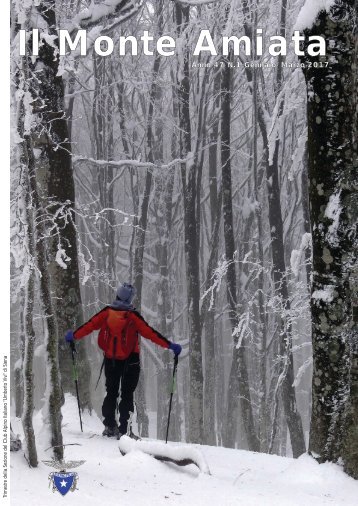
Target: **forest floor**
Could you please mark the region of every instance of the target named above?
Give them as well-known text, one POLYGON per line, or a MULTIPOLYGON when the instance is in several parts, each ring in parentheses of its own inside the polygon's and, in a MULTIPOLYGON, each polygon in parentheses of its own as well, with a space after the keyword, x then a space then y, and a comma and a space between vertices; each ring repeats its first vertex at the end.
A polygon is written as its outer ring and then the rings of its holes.
MULTIPOLYGON (((136 451, 124 456, 120 454, 117 440, 100 437, 103 426, 98 416, 85 413, 83 417, 83 434, 79 427, 77 404, 73 397, 67 396, 63 412, 63 428, 64 444, 76 443, 65 448, 65 460, 86 460, 84 464, 74 470, 79 476, 77 490, 68 492, 65 496, 49 487, 48 473, 55 471, 40 461, 51 459, 41 436, 43 429, 41 412, 35 414, 34 421, 39 461, 39 466, 33 469, 29 468, 22 451, 11 453, 10 497, 12 506, 43 506, 68 504, 82 506, 102 505, 107 506, 159 506, 163 505, 186 506, 305 506, 338 505, 357 506, 358 482, 348 477, 339 466, 327 463, 319 465, 306 454, 296 460, 277 456, 216 447, 193 445, 203 453, 212 475, 201 474, 195 466, 179 467, 173 464, 160 462, 141 452, 136 451)), ((15 418, 12 422, 13 430, 23 438, 20 420, 15 418)))

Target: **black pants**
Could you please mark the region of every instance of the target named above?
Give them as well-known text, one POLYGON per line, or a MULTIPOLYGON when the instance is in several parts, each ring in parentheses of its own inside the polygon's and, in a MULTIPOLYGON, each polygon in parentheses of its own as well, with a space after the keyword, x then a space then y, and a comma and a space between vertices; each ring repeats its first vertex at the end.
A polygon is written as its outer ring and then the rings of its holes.
POLYGON ((102 414, 104 418, 103 422, 105 426, 112 427, 116 425, 115 415, 116 403, 119 393, 119 388, 121 385, 121 399, 119 405, 119 429, 121 433, 126 433, 129 417, 129 413, 134 411, 133 395, 138 383, 140 370, 140 362, 138 353, 133 353, 125 360, 114 360, 106 358, 104 366, 106 381, 106 389, 107 393, 102 406, 102 414))

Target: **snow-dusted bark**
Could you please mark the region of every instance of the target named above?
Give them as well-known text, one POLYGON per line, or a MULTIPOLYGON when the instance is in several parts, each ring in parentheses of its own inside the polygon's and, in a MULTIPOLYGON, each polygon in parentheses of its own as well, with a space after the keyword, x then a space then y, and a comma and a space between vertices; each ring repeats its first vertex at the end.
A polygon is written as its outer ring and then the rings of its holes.
MULTIPOLYGON (((34 302, 35 280, 34 260, 35 254, 33 220, 33 212, 31 208, 31 202, 30 193, 28 190, 28 183, 25 187, 27 195, 25 205, 27 226, 26 224, 27 246, 28 252, 30 256, 28 260, 28 271, 27 280, 25 288, 24 305, 23 317, 24 319, 24 332, 25 340, 23 366, 23 390, 24 394, 22 414, 22 423, 24 431, 25 441, 25 448, 24 446, 25 457, 31 467, 37 467, 38 462, 35 437, 32 420, 34 408, 33 400, 34 392, 34 381, 33 364, 35 341, 35 334, 33 326, 33 312, 34 302)), ((25 156, 23 160, 25 163, 25 156)))
MULTIPOLYGON (((143 260, 146 234, 148 222, 148 213, 153 176, 152 169, 148 168, 146 172, 144 187, 139 211, 138 227, 135 232, 134 252, 133 273, 133 281, 137 290, 136 299, 136 306, 140 311, 141 308, 143 279, 143 260)), ((161 59, 157 53, 153 63, 152 80, 148 101, 148 113, 146 127, 146 156, 150 164, 154 162, 155 139, 154 130, 155 130, 154 119, 155 104, 158 98, 158 84, 157 82, 161 59)), ((143 371, 136 395, 138 416, 141 427, 141 434, 146 437, 148 436, 149 424, 144 393, 143 376, 143 371)), ((158 19, 159 31, 162 31, 162 16, 161 5, 159 2, 158 9, 158 19)))
MULTIPOLYGON (((170 255, 169 243, 172 225, 172 197, 174 178, 174 170, 168 175, 168 179, 163 177, 157 184, 157 201, 159 205, 156 215, 156 224, 159 240, 156 246, 157 256, 159 263, 158 292, 158 305, 159 327, 160 332, 171 339, 173 335, 172 305, 171 296, 170 255)), ((158 439, 165 439, 168 413, 168 387, 171 383, 172 369, 172 356, 166 353, 163 356, 163 366, 159 368, 158 372, 157 389, 157 435, 158 439)), ((171 421, 168 439, 172 441, 180 439, 178 428, 177 417, 173 417, 171 421)), ((174 396, 173 403, 177 403, 177 396, 174 396)), ((157 139, 162 137, 162 131, 160 137, 157 134, 157 139)))
MULTIPOLYGON (((145 243, 145 237, 147 228, 149 203, 153 176, 152 169, 147 169, 146 174, 143 194, 141 198, 141 203, 139 213, 138 227, 136 231, 133 271, 133 279, 137 289, 136 304, 140 309, 142 294, 143 272, 143 259, 145 243)), ((152 76, 152 83, 149 96, 149 100, 146 134, 147 151, 146 156, 151 164, 154 160, 154 129, 153 118, 155 102, 157 98, 157 82, 160 63, 160 58, 158 55, 154 60, 152 76)))
MULTIPOLYGON (((158 323, 158 330, 170 339, 174 338, 174 324, 172 316, 172 310, 173 306, 172 297, 173 290, 170 260, 171 256, 170 245, 172 230, 172 201, 176 168, 165 174, 157 175, 154 198, 152 202, 155 227, 158 239, 155 247, 156 257, 158 261, 158 274, 156 282, 157 291, 158 323)), ((166 435, 168 412, 168 388, 172 380, 172 354, 162 353, 162 364, 157 369, 157 438, 165 441, 166 435)), ((164 110, 163 97, 165 90, 157 84, 156 102, 159 115, 153 125, 153 134, 156 141, 153 146, 153 155, 156 160, 164 160, 164 135, 162 115, 164 110)), ((174 416, 171 417, 168 437, 169 441, 179 441, 180 437, 179 417, 174 415, 178 408, 178 394, 173 397, 172 411, 174 416)), ((172 137, 171 152, 174 159, 177 148, 174 136, 172 137)), ((159 15, 159 27, 162 34, 162 15, 159 15)), ((159 2, 157 11, 161 12, 163 8, 163 3, 159 2)))
POLYGON ((58 332, 56 319, 52 301, 49 271, 47 261, 47 255, 46 246, 44 240, 45 232, 42 223, 42 211, 38 191, 35 169, 35 163, 31 139, 27 137, 26 142, 28 147, 29 157, 28 171, 29 173, 29 190, 31 193, 37 223, 35 232, 36 244, 36 260, 39 276, 40 294, 45 325, 46 367, 46 382, 45 403, 43 409, 43 417, 44 423, 48 437, 48 443, 52 448, 52 452, 55 459, 59 460, 63 458, 63 443, 61 425, 62 420, 61 407, 64 401, 61 385, 61 380, 59 364, 58 343, 58 332))
POLYGON ((24 123, 25 118, 32 115, 32 104, 26 100, 26 96, 31 96, 29 92, 29 78, 30 72, 28 59, 24 56, 21 60, 22 67, 17 76, 20 92, 18 123, 18 134, 21 141, 20 148, 20 158, 24 182, 27 250, 28 258, 28 270, 29 274, 25 291, 24 318, 25 342, 24 365, 24 406, 22 419, 26 438, 26 448, 25 453, 31 466, 37 466, 37 460, 34 436, 32 426, 34 378, 32 372, 32 365, 34 353, 34 343, 35 335, 33 325, 33 318, 35 283, 35 265, 39 275, 40 292, 46 331, 46 391, 44 409, 44 420, 45 430, 48 435, 48 444, 53 447, 53 456, 60 460, 63 456, 61 421, 61 405, 63 401, 62 394, 58 361, 58 337, 55 317, 52 305, 45 241, 45 231, 43 219, 43 212, 40 202, 36 177, 36 162, 31 131, 24 123))
POLYGON ((311 298, 313 353, 312 413, 310 436, 310 452, 321 461, 342 459, 348 473, 358 479, 357 426, 358 422, 357 323, 354 319, 353 302, 353 288, 356 277, 356 243, 357 205, 356 201, 357 181, 357 150, 356 73, 357 57, 356 34, 357 13, 354 1, 337 1, 334 6, 319 15, 308 34, 322 34, 327 40, 327 66, 305 69, 308 99, 307 109, 308 119, 308 171, 313 253, 312 294, 311 298))
MULTIPOLYGON (((181 176, 184 204, 184 233, 187 281, 187 291, 190 352, 189 356, 190 388, 189 401, 190 405, 189 414, 189 437, 191 442, 201 443, 203 438, 203 383, 200 314, 199 302, 200 298, 199 263, 200 220, 198 215, 197 200, 198 196, 197 189, 197 168, 194 164, 188 163, 181 166, 181 176)), ((185 159, 192 150, 190 111, 190 81, 189 58, 189 48, 187 45, 183 50, 181 65, 182 71, 178 76, 179 123, 181 132, 180 139, 180 157, 185 159)), ((189 22, 189 8, 177 4, 175 8, 178 36, 186 37, 182 34, 189 22)))
MULTIPOLYGON (((105 58, 99 56, 94 53, 92 58, 93 66, 93 76, 95 88, 93 98, 92 116, 95 157, 99 160, 113 161, 114 141, 113 133, 114 125, 114 115, 115 105, 114 88, 111 84, 115 80, 114 75, 113 63, 105 58)), ((110 284, 116 283, 115 264, 115 234, 116 218, 114 206, 114 187, 113 180, 116 169, 109 165, 99 170, 97 175, 98 199, 98 209, 102 214, 97 226, 99 240, 103 240, 106 245, 99 256, 99 268, 103 274, 103 279, 99 280, 98 293, 99 300, 104 304, 114 296, 110 284)))
MULTIPOLYGON (((310 220, 309 204, 308 185, 308 166, 308 158, 307 145, 305 148, 303 162, 301 182, 302 200, 302 208, 304 224, 304 233, 310 235, 306 235, 307 239, 309 238, 311 233, 310 220)), ((305 245, 305 250, 304 248, 306 263, 306 269, 307 285, 310 290, 311 284, 311 274, 312 270, 311 261, 311 251, 310 240, 309 243, 305 245)))
POLYGON ((30 189, 28 168, 31 162, 31 155, 28 144, 24 137, 31 114, 31 106, 29 108, 27 84, 28 73, 25 60, 19 60, 20 67, 16 76, 18 87, 17 118, 17 129, 18 137, 21 142, 19 147, 18 158, 20 166, 20 186, 22 190, 22 196, 19 202, 19 218, 24 224, 23 238, 25 245, 26 256, 24 269, 25 273, 24 286, 22 293, 23 297, 22 325, 24 343, 22 361, 23 404, 21 417, 25 438, 24 453, 30 467, 37 467, 38 461, 35 437, 32 419, 34 408, 34 380, 33 365, 35 345, 35 333, 33 323, 33 313, 35 293, 35 235, 33 202, 30 189))
MULTIPOLYGON (((217 299, 216 292, 211 299, 205 298, 202 304, 201 311, 201 323, 203 327, 204 345, 204 379, 203 408, 204 442, 209 445, 215 445, 217 441, 216 421, 217 411, 215 384, 219 376, 217 372, 215 352, 215 318, 217 299)), ((209 182, 211 234, 210 237, 210 253, 207 265, 206 274, 205 290, 209 289, 214 268, 216 267, 219 255, 219 236, 222 211, 222 187, 218 188, 217 180, 218 176, 218 166, 219 150, 217 142, 219 130, 219 121, 220 117, 217 113, 220 106, 220 87, 221 73, 217 70, 214 80, 213 88, 214 96, 213 108, 214 116, 214 123, 209 134, 210 143, 209 152, 209 182)))
MULTIPOLYGON (((227 61, 222 72, 221 95, 221 149, 223 205, 223 213, 225 248, 225 254, 228 267, 226 280, 227 288, 227 299, 230 310, 230 321, 233 333, 238 321, 237 316, 238 307, 236 277, 236 268, 234 260, 235 248, 233 221, 232 190, 231 155, 230 145, 231 141, 231 97, 232 93, 231 82, 231 70, 227 61)), ((229 380, 226 422, 225 444, 230 447, 234 447, 236 438, 238 401, 240 399, 241 414, 246 434, 249 449, 253 451, 259 451, 259 442, 257 437, 253 414, 245 348, 235 336, 234 343, 232 361, 229 380)))
MULTIPOLYGON (((257 302, 258 308, 258 323, 257 327, 258 331, 259 351, 259 387, 259 418, 257 426, 258 437, 260 442, 260 451, 268 451, 268 445, 269 409, 268 403, 267 380, 267 341, 268 333, 265 307, 264 264, 264 237, 262 208, 258 205, 260 184, 259 179, 258 148, 258 133, 257 108, 258 103, 257 70, 253 70, 253 90, 252 94, 253 102, 253 112, 254 134, 252 153, 253 175, 253 195, 255 202, 255 214, 257 225, 257 244, 258 260, 259 266, 257 302)), ((247 219, 248 222, 247 227, 251 223, 247 219)))
POLYGON ((24 361, 25 335, 25 329, 24 322, 25 324, 24 313, 24 299, 25 295, 23 287, 20 291, 21 310, 20 313, 20 357, 16 362, 14 366, 14 384, 15 406, 15 413, 16 417, 21 417, 22 414, 24 395, 23 370, 24 361))

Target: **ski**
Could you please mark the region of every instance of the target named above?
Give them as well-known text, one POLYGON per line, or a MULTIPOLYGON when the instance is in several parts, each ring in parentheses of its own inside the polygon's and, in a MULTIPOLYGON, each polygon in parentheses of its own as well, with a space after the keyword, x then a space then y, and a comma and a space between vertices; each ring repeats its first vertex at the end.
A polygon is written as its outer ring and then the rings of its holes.
MULTIPOLYGON (((117 440, 121 439, 124 435, 119 436, 121 437, 115 436, 109 436, 96 432, 90 432, 88 436, 88 439, 99 438, 111 440, 111 439, 116 440, 117 440)), ((132 429, 129 434, 125 435, 125 436, 130 438, 134 440, 135 441, 140 441, 142 440, 141 437, 133 433, 132 429)))

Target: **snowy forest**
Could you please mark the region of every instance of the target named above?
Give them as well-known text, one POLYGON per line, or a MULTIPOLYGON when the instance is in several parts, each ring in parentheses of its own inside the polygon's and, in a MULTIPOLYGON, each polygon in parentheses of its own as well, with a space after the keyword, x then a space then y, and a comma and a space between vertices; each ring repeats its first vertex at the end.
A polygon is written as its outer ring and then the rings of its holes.
MULTIPOLYGON (((44 430, 54 458, 63 459, 62 411, 66 394, 76 395, 70 348, 63 337, 68 329, 75 329, 114 299, 119 282, 133 282, 137 291, 134 304, 151 326, 183 347, 179 360, 169 440, 224 447, 297 458, 308 451, 318 462, 339 462, 350 476, 358 479, 358 451, 357 212, 357 0, 49 0, 11 0, 11 94, 12 98, 11 203, 11 416, 21 419, 24 433, 23 450, 29 467, 38 467, 37 440, 33 425, 34 414, 42 411, 44 430), (141 37, 146 29, 155 40, 169 34, 177 42, 173 56, 145 55, 139 43, 137 55, 119 55, 116 49, 119 37, 141 37), (192 53, 200 31, 208 29, 218 49, 223 35, 250 38, 252 56, 236 55, 231 44, 228 56, 192 53), (289 39, 296 28, 305 36, 300 57, 288 45, 287 55, 271 56, 265 43, 262 57, 255 52, 256 28, 263 30, 265 42, 273 34, 289 39), (67 29, 73 41, 79 29, 87 30, 88 55, 80 56, 79 48, 59 57, 57 29, 67 29), (325 37, 327 56, 307 55, 308 35, 325 37), (105 57, 93 50, 93 40, 101 35, 113 38, 115 50, 105 57), (32 28, 40 29, 39 56, 30 55, 32 28), (27 30, 28 55, 19 56, 19 29, 27 30)), ((137 433, 145 438, 165 439, 174 355, 141 338, 141 376, 135 395, 137 433)), ((103 375, 96 388, 103 358, 94 333, 77 343, 79 397, 83 413, 100 415, 105 389, 103 375)))

